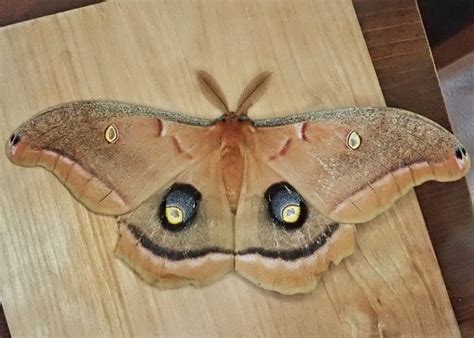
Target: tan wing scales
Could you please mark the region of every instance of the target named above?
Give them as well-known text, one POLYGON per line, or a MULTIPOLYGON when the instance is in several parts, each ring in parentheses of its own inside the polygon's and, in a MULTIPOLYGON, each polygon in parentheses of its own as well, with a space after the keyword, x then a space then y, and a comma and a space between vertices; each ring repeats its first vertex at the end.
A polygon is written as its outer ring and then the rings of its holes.
POLYGON ((454 181, 464 176, 470 167, 470 158, 457 140, 452 134, 433 122, 413 113, 393 108, 348 108, 297 115, 281 119, 255 120, 256 131, 249 136, 250 140, 251 152, 289 182, 308 199, 311 204, 324 215, 335 221, 351 223, 359 223, 368 221, 387 209, 401 196, 408 192, 410 188, 429 180, 446 181, 454 181), (359 136, 361 143, 356 149, 352 149, 347 142, 352 132, 359 136))
POLYGON ((14 163, 24 166, 42 166, 54 173, 76 198, 93 211, 104 214, 118 215, 133 210, 179 173, 197 163, 219 146, 219 130, 211 126, 212 121, 191 118, 168 112, 136 105, 106 101, 83 101, 63 105, 50 109, 26 122, 16 130, 12 137, 16 141, 7 143, 7 154, 14 163), (106 132, 112 127, 116 129, 117 137, 113 142, 108 142, 106 132))
POLYGON ((221 173, 218 165, 219 153, 215 151, 202 161, 192 168, 188 169, 166 184, 166 188, 162 189, 152 196, 134 211, 118 218, 120 237, 116 250, 117 255, 129 264, 148 282, 166 286, 175 286, 188 283, 198 284, 215 279, 227 272, 233 270, 234 263, 233 248, 233 217, 226 199, 221 173), (189 225, 180 230, 173 231, 174 224, 169 225, 172 229, 164 227, 160 207, 165 197, 175 184, 186 184, 194 188, 201 197, 197 207, 195 217, 189 225))
POLYGON ((353 225, 347 224, 339 224, 323 216, 311 205, 307 205, 307 218, 303 225, 293 229, 288 229, 276 223, 269 213, 268 201, 264 195, 269 188, 277 183, 287 181, 282 176, 275 173, 265 164, 256 160, 253 156, 248 156, 245 178, 235 222, 235 268, 238 273, 261 287, 287 294, 306 292, 313 290, 321 273, 327 270, 331 262, 338 264, 343 258, 352 254, 355 243, 355 229, 353 225))

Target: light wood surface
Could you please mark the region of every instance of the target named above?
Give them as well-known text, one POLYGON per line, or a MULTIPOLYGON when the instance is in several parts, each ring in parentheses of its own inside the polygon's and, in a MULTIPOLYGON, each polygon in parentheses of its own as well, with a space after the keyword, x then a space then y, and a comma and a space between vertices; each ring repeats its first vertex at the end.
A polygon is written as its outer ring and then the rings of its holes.
MULTIPOLYGON (((92 214, 74 200, 52 175, 41 169, 24 169, 11 165, 3 155, 0 159, 0 256, 0 284, 1 298, 13 336, 30 335, 68 336, 79 335, 142 335, 279 336, 312 335, 329 336, 352 335, 425 335, 458 336, 459 332, 415 196, 412 192, 392 209, 371 222, 358 227, 356 252, 337 267, 331 267, 312 294, 287 297, 262 290, 232 274, 202 289, 190 287, 173 290, 160 290, 147 285, 112 254, 118 234, 114 219, 92 214)), ((260 71, 273 71, 272 81, 266 94, 250 111, 252 117, 280 116, 295 112, 351 105, 383 105, 383 99, 350 1, 312 1, 281 2, 228 1, 170 2, 129 2, 107 3, 0 29, 0 137, 5 141, 16 126, 39 110, 66 101, 90 98, 106 98, 151 105, 192 115, 210 117, 218 115, 199 91, 194 71, 204 68, 218 80, 233 108, 244 85, 260 71)))

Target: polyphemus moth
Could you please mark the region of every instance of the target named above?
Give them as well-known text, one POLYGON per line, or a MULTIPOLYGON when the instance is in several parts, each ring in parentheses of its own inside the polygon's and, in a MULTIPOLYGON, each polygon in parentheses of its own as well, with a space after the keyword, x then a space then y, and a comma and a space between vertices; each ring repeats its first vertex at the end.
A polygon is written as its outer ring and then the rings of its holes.
POLYGON ((119 236, 116 253, 148 282, 168 286, 209 281, 233 270, 261 287, 287 294, 311 291, 315 286, 319 275, 327 269, 330 262, 337 264, 354 250, 354 224, 369 221, 390 207, 413 187, 429 180, 452 181, 463 177, 470 168, 470 158, 457 139, 439 125, 419 115, 395 108, 344 108, 305 113, 281 118, 252 119, 247 116, 248 109, 262 94, 268 83, 269 73, 263 73, 252 80, 242 94, 235 112, 230 111, 224 95, 213 77, 200 70, 198 77, 202 89, 212 104, 223 113, 214 121, 138 105, 108 101, 83 101, 64 104, 48 109, 21 125, 7 141, 6 152, 11 162, 23 166, 41 166, 54 173, 76 198, 94 213, 118 216, 119 236))

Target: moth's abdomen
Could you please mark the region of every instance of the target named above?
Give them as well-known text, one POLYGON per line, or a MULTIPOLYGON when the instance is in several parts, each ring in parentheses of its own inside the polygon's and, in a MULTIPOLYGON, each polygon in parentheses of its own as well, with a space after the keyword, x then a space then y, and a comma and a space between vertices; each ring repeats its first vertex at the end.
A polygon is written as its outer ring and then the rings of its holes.
POLYGON ((224 185, 226 190, 226 196, 228 200, 230 207, 233 212, 237 209, 243 177, 244 166, 243 159, 242 155, 233 150, 227 148, 222 151, 221 163, 221 167, 223 174, 224 185))
POLYGON ((221 150, 220 165, 227 197, 231 209, 235 214, 239 200, 243 179, 244 178, 245 162, 242 127, 247 125, 247 123, 243 123, 236 120, 229 120, 225 122, 225 128, 222 139, 221 146, 221 150))

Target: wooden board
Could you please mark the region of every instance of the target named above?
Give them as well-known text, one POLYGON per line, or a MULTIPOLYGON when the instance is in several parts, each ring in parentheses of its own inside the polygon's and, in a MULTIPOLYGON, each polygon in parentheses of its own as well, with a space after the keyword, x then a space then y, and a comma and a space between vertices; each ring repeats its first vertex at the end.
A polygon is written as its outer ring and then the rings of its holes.
MULTIPOLYGON (((415 196, 412 192, 392 209, 372 222, 358 227, 356 253, 324 275, 318 288, 312 294, 287 297, 259 289, 232 274, 208 287, 159 290, 148 286, 112 254, 117 236, 114 219, 92 214, 74 200, 53 176, 41 169, 24 169, 13 166, 2 156, 0 237, 2 263, 0 267, 1 298, 13 336, 28 335, 71 336, 79 332, 83 335, 184 335, 237 336, 266 335, 271 336, 367 334, 458 336, 459 332, 415 196)), ((212 73, 220 83, 233 106, 247 80, 262 71, 273 71, 273 78, 267 94, 249 111, 252 117, 276 116, 302 111, 350 105, 383 105, 383 100, 367 50, 350 1, 307 1, 289 2, 217 1, 197 2, 107 3, 0 29, 0 135, 4 140, 16 126, 42 108, 62 102, 90 98, 107 98, 142 103, 199 116, 213 117, 217 115, 200 93, 194 73, 200 68, 212 73)))
MULTIPOLYGON (((469 152, 469 145, 474 143, 469 141, 456 126, 456 109, 450 107, 448 116, 433 60, 421 18, 418 12, 416 0, 353 0, 354 5, 366 42, 387 105, 414 111, 435 121, 450 130, 450 118, 453 123, 453 128, 464 146, 469 152)), ((473 263, 474 251, 474 219, 467 180, 463 179, 449 184, 445 184, 431 181, 414 189, 434 248, 462 335, 470 337, 474 335, 474 267, 473 263)), ((447 104, 457 99, 461 102, 463 97, 455 97, 443 90, 447 104)), ((460 87, 463 81, 455 81, 460 87)), ((439 78, 443 84, 442 71, 439 78)), ((474 178, 472 170, 469 176, 474 178)), ((468 116, 473 109, 468 109, 468 116)), ((464 126, 469 126, 465 119, 464 126)), ((469 132, 473 128, 466 127, 469 132)))

